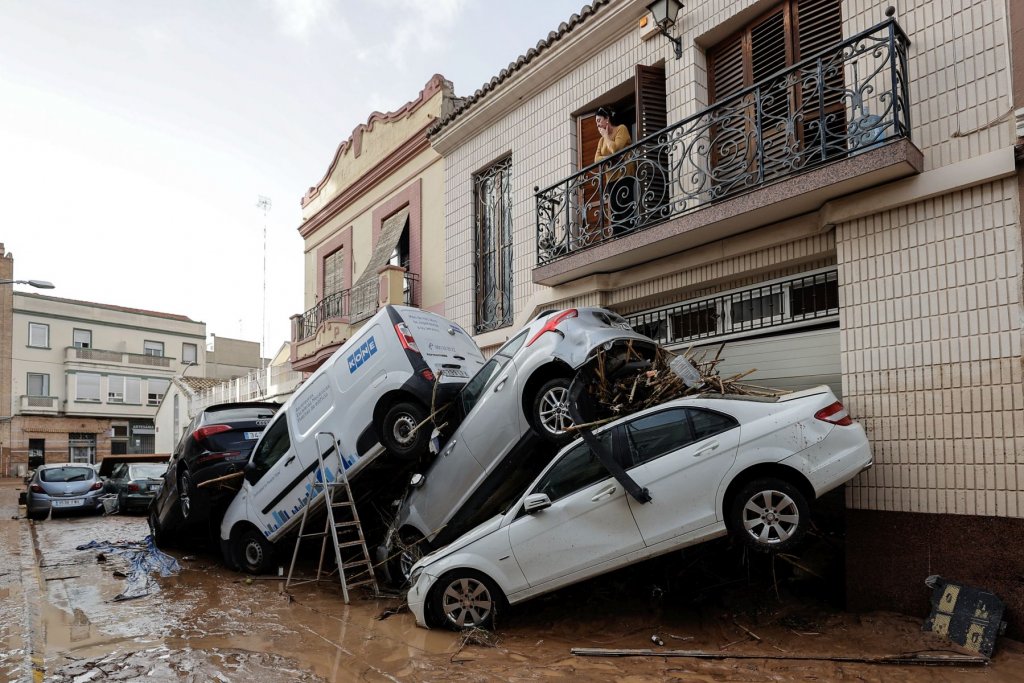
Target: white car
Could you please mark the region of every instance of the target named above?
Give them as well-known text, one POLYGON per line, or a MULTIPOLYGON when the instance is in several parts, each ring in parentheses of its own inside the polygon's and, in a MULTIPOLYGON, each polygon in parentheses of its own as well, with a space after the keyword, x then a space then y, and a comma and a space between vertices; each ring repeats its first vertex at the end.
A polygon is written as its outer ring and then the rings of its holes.
POLYGON ((642 505, 628 495, 580 439, 564 449, 506 512, 484 523, 447 546, 424 557, 412 567, 408 605, 421 626, 488 627, 498 609, 646 559, 733 532, 758 551, 783 551, 793 546, 807 530, 810 501, 840 485, 872 465, 871 451, 863 428, 855 422, 828 387, 822 386, 773 399, 727 396, 684 397, 621 419, 596 432, 639 486, 648 488, 653 500, 642 505))

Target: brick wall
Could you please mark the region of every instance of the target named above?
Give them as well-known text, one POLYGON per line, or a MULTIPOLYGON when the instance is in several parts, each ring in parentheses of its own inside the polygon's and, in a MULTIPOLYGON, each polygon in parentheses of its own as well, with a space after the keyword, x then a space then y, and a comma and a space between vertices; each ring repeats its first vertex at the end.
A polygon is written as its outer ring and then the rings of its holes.
POLYGON ((1021 259, 1015 178, 944 196, 837 226, 842 332, 843 389, 851 412, 864 424, 873 447, 876 466, 848 487, 848 501, 854 508, 1024 517, 1024 384, 1021 361, 1021 259))

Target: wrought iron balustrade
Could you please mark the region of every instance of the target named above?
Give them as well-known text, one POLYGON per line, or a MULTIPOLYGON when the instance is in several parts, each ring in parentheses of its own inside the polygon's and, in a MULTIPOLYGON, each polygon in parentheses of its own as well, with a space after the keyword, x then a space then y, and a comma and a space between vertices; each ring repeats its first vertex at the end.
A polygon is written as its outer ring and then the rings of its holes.
POLYGON ((546 189, 536 191, 537 236, 536 245, 539 266, 613 238, 639 231, 717 201, 802 172, 818 165, 857 154, 891 140, 910 137, 907 55, 909 39, 892 18, 755 84, 584 169, 546 189))
POLYGON ((761 333, 770 328, 817 324, 838 319, 839 307, 837 270, 833 268, 827 270, 776 281, 683 302, 679 304, 625 316, 633 329, 663 344, 700 343, 728 336, 746 336, 742 333, 761 333))
POLYGON ((403 276, 403 304, 411 306, 419 306, 421 297, 420 282, 420 278, 418 274, 407 271, 403 276))
POLYGON ((326 296, 303 314, 293 329, 294 342, 313 336, 321 324, 330 319, 345 317, 349 315, 349 290, 343 290, 326 296))

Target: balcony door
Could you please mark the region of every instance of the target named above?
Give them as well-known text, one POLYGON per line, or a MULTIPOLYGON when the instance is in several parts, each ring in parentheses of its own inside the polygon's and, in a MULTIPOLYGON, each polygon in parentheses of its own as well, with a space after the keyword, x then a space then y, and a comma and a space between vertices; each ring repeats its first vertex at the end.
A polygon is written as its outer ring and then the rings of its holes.
POLYGON ((715 197, 792 172, 829 156, 831 148, 845 145, 846 118, 843 102, 844 67, 841 54, 828 55, 783 74, 786 70, 843 42, 841 0, 786 0, 748 24, 708 52, 711 103, 715 105, 711 130, 711 166, 715 197), (758 86, 757 90, 738 95, 750 86, 758 86))

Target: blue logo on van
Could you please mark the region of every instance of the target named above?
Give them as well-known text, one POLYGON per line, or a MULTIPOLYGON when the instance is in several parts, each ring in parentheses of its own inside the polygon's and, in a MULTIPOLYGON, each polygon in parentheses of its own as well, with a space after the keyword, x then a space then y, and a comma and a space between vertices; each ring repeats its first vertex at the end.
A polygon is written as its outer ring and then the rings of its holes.
POLYGON ((352 354, 348 356, 347 360, 350 372, 353 373, 373 355, 377 352, 377 347, 374 338, 371 336, 368 340, 358 347, 352 354))

